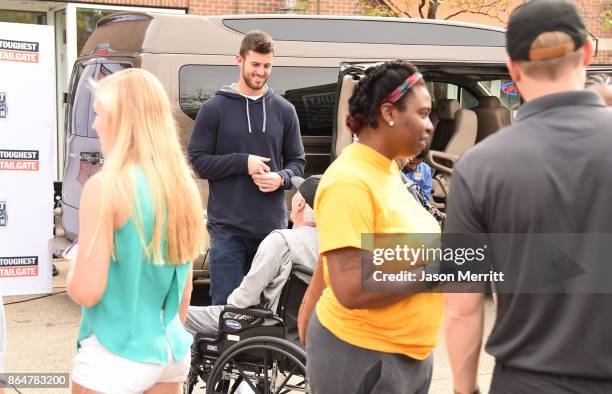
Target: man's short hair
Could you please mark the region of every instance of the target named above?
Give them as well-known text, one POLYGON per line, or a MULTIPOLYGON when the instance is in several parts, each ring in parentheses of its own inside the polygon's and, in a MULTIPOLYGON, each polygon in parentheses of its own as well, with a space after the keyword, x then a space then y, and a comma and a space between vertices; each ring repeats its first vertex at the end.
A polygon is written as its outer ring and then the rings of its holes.
MULTIPOLYGON (((564 75, 565 71, 573 69, 580 65, 583 54, 583 47, 566 53, 561 56, 541 60, 527 61, 520 61, 519 66, 523 73, 532 78, 537 79, 557 80, 560 76, 564 75)), ((546 48, 563 46, 573 41, 570 36, 563 32, 547 32, 539 35, 534 41, 531 46, 532 49, 546 48)))
POLYGON ((244 58, 249 51, 253 51, 257 53, 263 54, 274 53, 274 44, 272 39, 270 35, 263 31, 259 30, 255 30, 246 34, 243 39, 241 45, 239 54, 244 58))
POLYGON ((533 78, 555 80, 566 70, 579 66, 584 44, 588 38, 588 33, 582 15, 572 0, 532 0, 526 2, 515 9, 510 16, 506 36, 506 48, 510 59, 517 62, 524 73, 533 78))

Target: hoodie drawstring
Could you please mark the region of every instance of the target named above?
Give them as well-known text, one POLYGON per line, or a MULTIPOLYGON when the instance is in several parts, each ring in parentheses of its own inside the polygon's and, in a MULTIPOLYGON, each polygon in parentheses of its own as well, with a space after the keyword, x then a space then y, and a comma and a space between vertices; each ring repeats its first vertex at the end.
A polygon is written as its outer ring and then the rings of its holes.
POLYGON ((262 132, 265 133, 266 131, 266 103, 265 94, 263 97, 263 125, 262 132))
MULTIPOLYGON (((265 96, 261 99, 263 99, 263 122, 262 133, 265 133, 266 131, 267 116, 266 111, 266 101, 265 96)), ((246 103, 246 110, 248 126, 249 133, 252 133, 252 129, 250 116, 249 107, 249 99, 245 97, 246 103)))
POLYGON ((248 128, 249 133, 252 133, 251 123, 249 111, 249 99, 247 98, 245 98, 246 102, 246 112, 247 116, 248 128))

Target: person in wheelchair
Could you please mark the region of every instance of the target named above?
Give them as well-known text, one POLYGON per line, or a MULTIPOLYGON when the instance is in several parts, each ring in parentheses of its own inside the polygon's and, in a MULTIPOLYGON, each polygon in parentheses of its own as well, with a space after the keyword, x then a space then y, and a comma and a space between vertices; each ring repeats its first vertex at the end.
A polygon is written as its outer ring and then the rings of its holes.
MULTIPOLYGON (((276 230, 270 233, 261 243, 254 258, 250 269, 238 288, 231 293, 228 298, 228 305, 237 308, 257 307, 276 311, 283 287, 291 272, 292 266, 303 266, 312 271, 318 259, 319 249, 319 239, 316 227, 314 212, 312 208, 317 187, 321 176, 315 175, 305 179, 296 176, 291 179, 293 185, 297 190, 291 201, 291 219, 294 226, 290 229, 276 230)), ((194 336, 199 333, 205 336, 215 336, 219 329, 219 317, 227 306, 221 305, 210 306, 190 306, 185 325, 186 330, 194 336)), ((306 283, 310 282, 310 276, 299 273, 295 274, 306 283)), ((236 320, 242 319, 247 320, 253 317, 246 315, 236 315, 232 318, 236 320)))
POLYGON ((419 187, 425 196, 428 202, 431 202, 432 184, 432 172, 431 167, 423 160, 427 157, 429 150, 429 146, 420 152, 417 156, 410 158, 405 158, 403 166, 399 166, 403 175, 419 187))

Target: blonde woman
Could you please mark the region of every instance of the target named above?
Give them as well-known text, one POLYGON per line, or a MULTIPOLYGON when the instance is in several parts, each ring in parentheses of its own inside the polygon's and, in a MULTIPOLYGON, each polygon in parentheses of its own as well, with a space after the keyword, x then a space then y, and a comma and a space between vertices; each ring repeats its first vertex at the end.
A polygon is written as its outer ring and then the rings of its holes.
POLYGON ((145 393, 180 393, 182 382, 188 373, 192 338, 183 327, 191 291, 191 261, 199 254, 204 239, 200 196, 180 147, 168 99, 160 82, 149 71, 130 69, 110 76, 95 85, 94 111, 97 115, 92 126, 100 138, 102 151, 106 159, 103 169, 86 183, 81 197, 79 247, 73 267, 68 278, 68 292, 71 298, 82 307, 82 318, 78 339, 78 349, 73 368, 73 393, 107 393, 120 394, 145 393))

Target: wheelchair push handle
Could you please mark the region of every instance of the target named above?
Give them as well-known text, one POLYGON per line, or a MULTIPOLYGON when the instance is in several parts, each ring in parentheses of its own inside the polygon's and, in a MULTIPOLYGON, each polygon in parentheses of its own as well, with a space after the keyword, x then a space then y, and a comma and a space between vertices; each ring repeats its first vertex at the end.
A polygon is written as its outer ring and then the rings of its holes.
POLYGON ((228 313, 232 313, 264 318, 274 318, 274 313, 272 310, 257 308, 250 308, 246 309, 229 306, 225 306, 223 312, 228 313))

